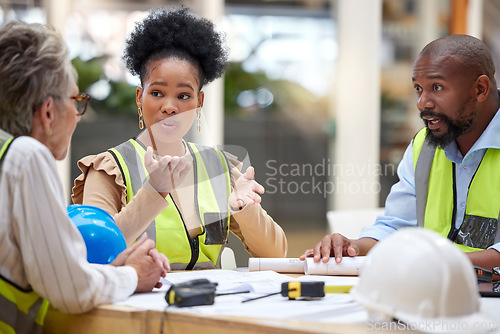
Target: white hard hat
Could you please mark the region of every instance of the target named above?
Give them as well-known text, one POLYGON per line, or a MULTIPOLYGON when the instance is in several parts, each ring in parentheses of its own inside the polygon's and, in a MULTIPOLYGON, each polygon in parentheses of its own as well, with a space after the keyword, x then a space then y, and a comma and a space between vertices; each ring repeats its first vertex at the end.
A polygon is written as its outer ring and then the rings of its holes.
POLYGON ((496 328, 496 322, 480 312, 480 299, 477 286, 477 280, 470 259, 450 241, 433 231, 415 227, 402 229, 375 245, 368 255, 358 284, 350 291, 354 299, 382 319, 396 319, 403 322, 411 329, 429 333, 446 333, 485 332, 496 328))

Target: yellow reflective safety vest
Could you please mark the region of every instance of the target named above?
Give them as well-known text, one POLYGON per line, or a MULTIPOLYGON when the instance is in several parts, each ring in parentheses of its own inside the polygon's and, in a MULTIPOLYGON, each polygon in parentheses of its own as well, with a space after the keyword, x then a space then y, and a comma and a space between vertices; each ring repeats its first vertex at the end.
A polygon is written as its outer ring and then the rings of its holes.
POLYGON ((427 133, 427 127, 418 132, 413 141, 413 157, 415 172, 415 187, 417 203, 417 225, 434 230, 452 241, 461 249, 466 252, 483 250, 498 242, 497 234, 500 209, 500 149, 487 149, 477 170, 470 183, 467 198, 467 204, 464 219, 460 227, 456 228, 455 222, 456 218, 456 187, 455 164, 446 158, 444 150, 428 143, 426 139, 427 133))
MULTIPOLYGON (((48 301, 42 298, 35 292, 31 290, 27 291, 19 287, 0 275, 0 333, 7 334, 42 333, 44 319, 49 305, 48 301)), ((0 172, 2 167, 2 162, 11 143, 14 138, 10 137, 8 138, 0 138, 0 172)))
MULTIPOLYGON (((199 221, 201 222, 201 233, 194 238, 190 238, 182 216, 170 193, 166 199, 169 204, 150 224, 146 230, 148 237, 154 240, 158 251, 165 254, 169 259, 172 269, 176 270, 207 269, 220 268, 220 255, 228 239, 230 216, 228 208, 228 200, 231 190, 229 164, 223 152, 218 149, 211 147, 187 143, 187 147, 193 157, 194 183, 194 199, 199 221)), ((135 139, 131 139, 109 150, 114 157, 122 173, 127 190, 127 204, 147 180, 149 176, 144 164, 145 147, 135 139)))

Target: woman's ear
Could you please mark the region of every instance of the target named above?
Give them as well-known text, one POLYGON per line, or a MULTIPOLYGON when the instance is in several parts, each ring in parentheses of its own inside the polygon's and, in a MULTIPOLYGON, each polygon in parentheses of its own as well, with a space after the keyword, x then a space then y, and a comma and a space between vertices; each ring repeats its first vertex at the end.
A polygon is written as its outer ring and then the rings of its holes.
POLYGON ((198 94, 198 106, 196 107, 201 108, 203 107, 204 99, 204 92, 202 91, 201 90, 198 94))
POLYGON ((56 112, 55 103, 53 97, 49 97, 45 100, 44 100, 40 106, 36 108, 35 112, 33 113, 32 126, 30 136, 40 141, 40 142, 44 142, 44 140, 47 136, 51 136, 53 132, 53 127, 57 111, 56 112))
POLYGON ((55 120, 56 114, 55 102, 53 98, 54 97, 48 97, 42 104, 41 117, 42 123, 44 127, 43 127, 46 133, 48 133, 52 131, 53 124, 55 120))
POLYGON ((143 91, 142 87, 137 87, 136 92, 136 103, 137 107, 142 109, 142 95, 143 91))

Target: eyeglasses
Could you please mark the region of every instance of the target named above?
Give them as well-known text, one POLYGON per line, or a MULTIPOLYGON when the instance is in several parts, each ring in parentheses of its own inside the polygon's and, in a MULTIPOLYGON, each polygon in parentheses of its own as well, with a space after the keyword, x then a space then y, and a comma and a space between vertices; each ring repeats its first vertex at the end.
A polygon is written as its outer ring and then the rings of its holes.
POLYGON ((89 94, 83 93, 78 94, 80 95, 70 97, 70 98, 75 100, 75 105, 77 112, 78 115, 83 115, 86 111, 88 103, 91 97, 89 94))

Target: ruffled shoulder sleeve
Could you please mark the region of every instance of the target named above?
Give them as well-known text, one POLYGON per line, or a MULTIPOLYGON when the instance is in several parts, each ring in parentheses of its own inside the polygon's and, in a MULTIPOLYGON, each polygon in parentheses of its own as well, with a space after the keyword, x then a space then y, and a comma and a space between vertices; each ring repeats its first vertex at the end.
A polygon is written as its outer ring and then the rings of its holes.
POLYGON ((117 187, 121 188, 121 200, 122 206, 126 206, 126 188, 121 171, 117 163, 112 154, 106 151, 96 155, 90 155, 83 158, 78 161, 77 164, 82 173, 75 179, 72 191, 72 199, 74 204, 81 204, 83 201, 83 195, 86 184, 88 182, 87 186, 93 186, 94 181, 88 179, 88 175, 91 170, 94 170, 100 173, 105 173, 108 177, 113 179, 117 187))

